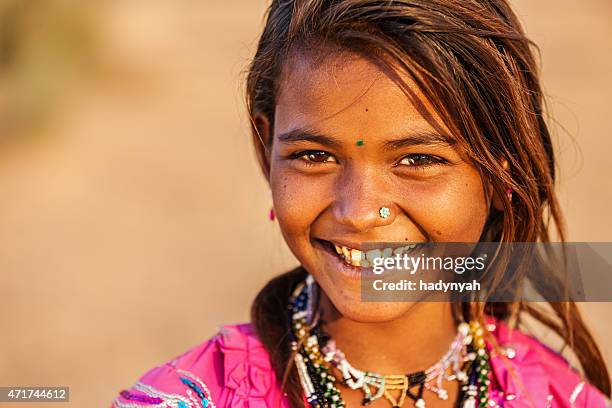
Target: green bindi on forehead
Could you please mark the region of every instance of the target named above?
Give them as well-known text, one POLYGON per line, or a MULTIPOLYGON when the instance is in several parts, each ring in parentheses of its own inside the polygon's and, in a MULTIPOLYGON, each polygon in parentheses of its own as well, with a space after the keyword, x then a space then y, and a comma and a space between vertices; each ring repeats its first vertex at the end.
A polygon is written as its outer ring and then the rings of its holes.
POLYGON ((361 140, 357 140, 356 145, 358 146, 362 146, 364 145, 364 141, 360 139, 361 140))

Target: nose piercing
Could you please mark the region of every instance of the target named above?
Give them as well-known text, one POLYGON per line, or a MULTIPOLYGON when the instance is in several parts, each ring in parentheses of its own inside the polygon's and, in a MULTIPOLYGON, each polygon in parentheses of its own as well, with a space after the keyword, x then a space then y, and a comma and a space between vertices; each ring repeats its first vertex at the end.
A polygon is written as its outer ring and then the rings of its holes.
POLYGON ((388 218, 390 215, 390 209, 387 207, 381 207, 379 210, 379 216, 384 219, 388 218))

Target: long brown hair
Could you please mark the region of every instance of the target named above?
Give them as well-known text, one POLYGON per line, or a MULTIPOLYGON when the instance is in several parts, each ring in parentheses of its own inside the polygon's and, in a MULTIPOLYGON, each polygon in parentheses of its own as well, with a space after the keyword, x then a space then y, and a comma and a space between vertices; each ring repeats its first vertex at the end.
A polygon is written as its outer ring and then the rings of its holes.
MULTIPOLYGON (((554 190, 555 161, 550 134, 547 126, 537 64, 533 54, 534 46, 525 35, 517 18, 505 0, 273 0, 268 10, 266 23, 248 73, 247 84, 247 105, 252 118, 263 114, 273 128, 275 105, 283 70, 295 53, 308 52, 311 56, 326 49, 354 52, 383 66, 406 73, 432 103, 436 111, 503 202, 504 211, 491 210, 482 237, 483 241, 508 242, 550 242, 550 227, 554 227, 559 239, 564 241, 563 220, 554 190), (511 170, 506 172, 500 158, 506 159, 511 170), (512 200, 505 194, 506 188, 513 188, 512 200)), ((506 321, 527 314, 555 331, 571 349, 579 361, 588 380, 606 395, 610 396, 610 379, 605 363, 574 302, 549 301, 551 313, 541 310, 528 303, 519 301, 506 303, 473 302, 455 305, 455 309, 467 320, 483 320, 485 313, 506 321)), ((257 296, 252 306, 252 321, 257 333, 270 355, 274 369, 293 406, 303 406, 299 381, 292 363, 286 307, 291 291, 307 274, 302 267, 271 280, 257 296)), ((259 132, 254 123, 252 132, 259 132)))

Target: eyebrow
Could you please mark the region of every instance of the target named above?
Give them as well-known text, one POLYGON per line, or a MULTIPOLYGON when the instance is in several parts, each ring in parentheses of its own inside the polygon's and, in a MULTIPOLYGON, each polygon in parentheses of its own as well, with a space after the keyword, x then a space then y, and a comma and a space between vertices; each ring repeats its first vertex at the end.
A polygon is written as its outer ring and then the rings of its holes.
POLYGON ((450 135, 442 134, 435 132, 421 132, 402 138, 385 141, 382 147, 386 150, 392 150, 404 147, 418 145, 446 145, 451 146, 457 143, 450 135))
MULTIPOLYGON (((430 132, 424 131, 406 137, 390 140, 383 142, 383 150, 393 150, 405 147, 417 145, 447 145, 451 146, 457 143, 451 136, 434 132, 430 132)), ((296 129, 283 133, 278 136, 278 141, 289 144, 303 142, 314 142, 328 147, 337 148, 341 147, 342 143, 339 139, 326 135, 303 129, 296 129)))
POLYGON ((325 135, 317 133, 302 129, 295 129, 288 132, 280 134, 278 138, 280 142, 291 144, 291 143, 308 142, 312 142, 320 144, 329 147, 335 148, 339 148, 342 143, 338 139, 325 135))

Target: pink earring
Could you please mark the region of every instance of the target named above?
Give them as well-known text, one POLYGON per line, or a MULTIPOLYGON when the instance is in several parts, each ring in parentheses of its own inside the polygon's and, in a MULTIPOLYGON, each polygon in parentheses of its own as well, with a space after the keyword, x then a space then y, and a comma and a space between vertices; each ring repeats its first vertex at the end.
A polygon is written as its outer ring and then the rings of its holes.
POLYGON ((269 219, 270 221, 274 221, 276 217, 275 218, 275 213, 273 208, 271 208, 269 212, 269 219))
POLYGON ((512 197, 513 189, 511 188, 507 188, 506 191, 507 194, 510 199, 512 199, 512 197))

